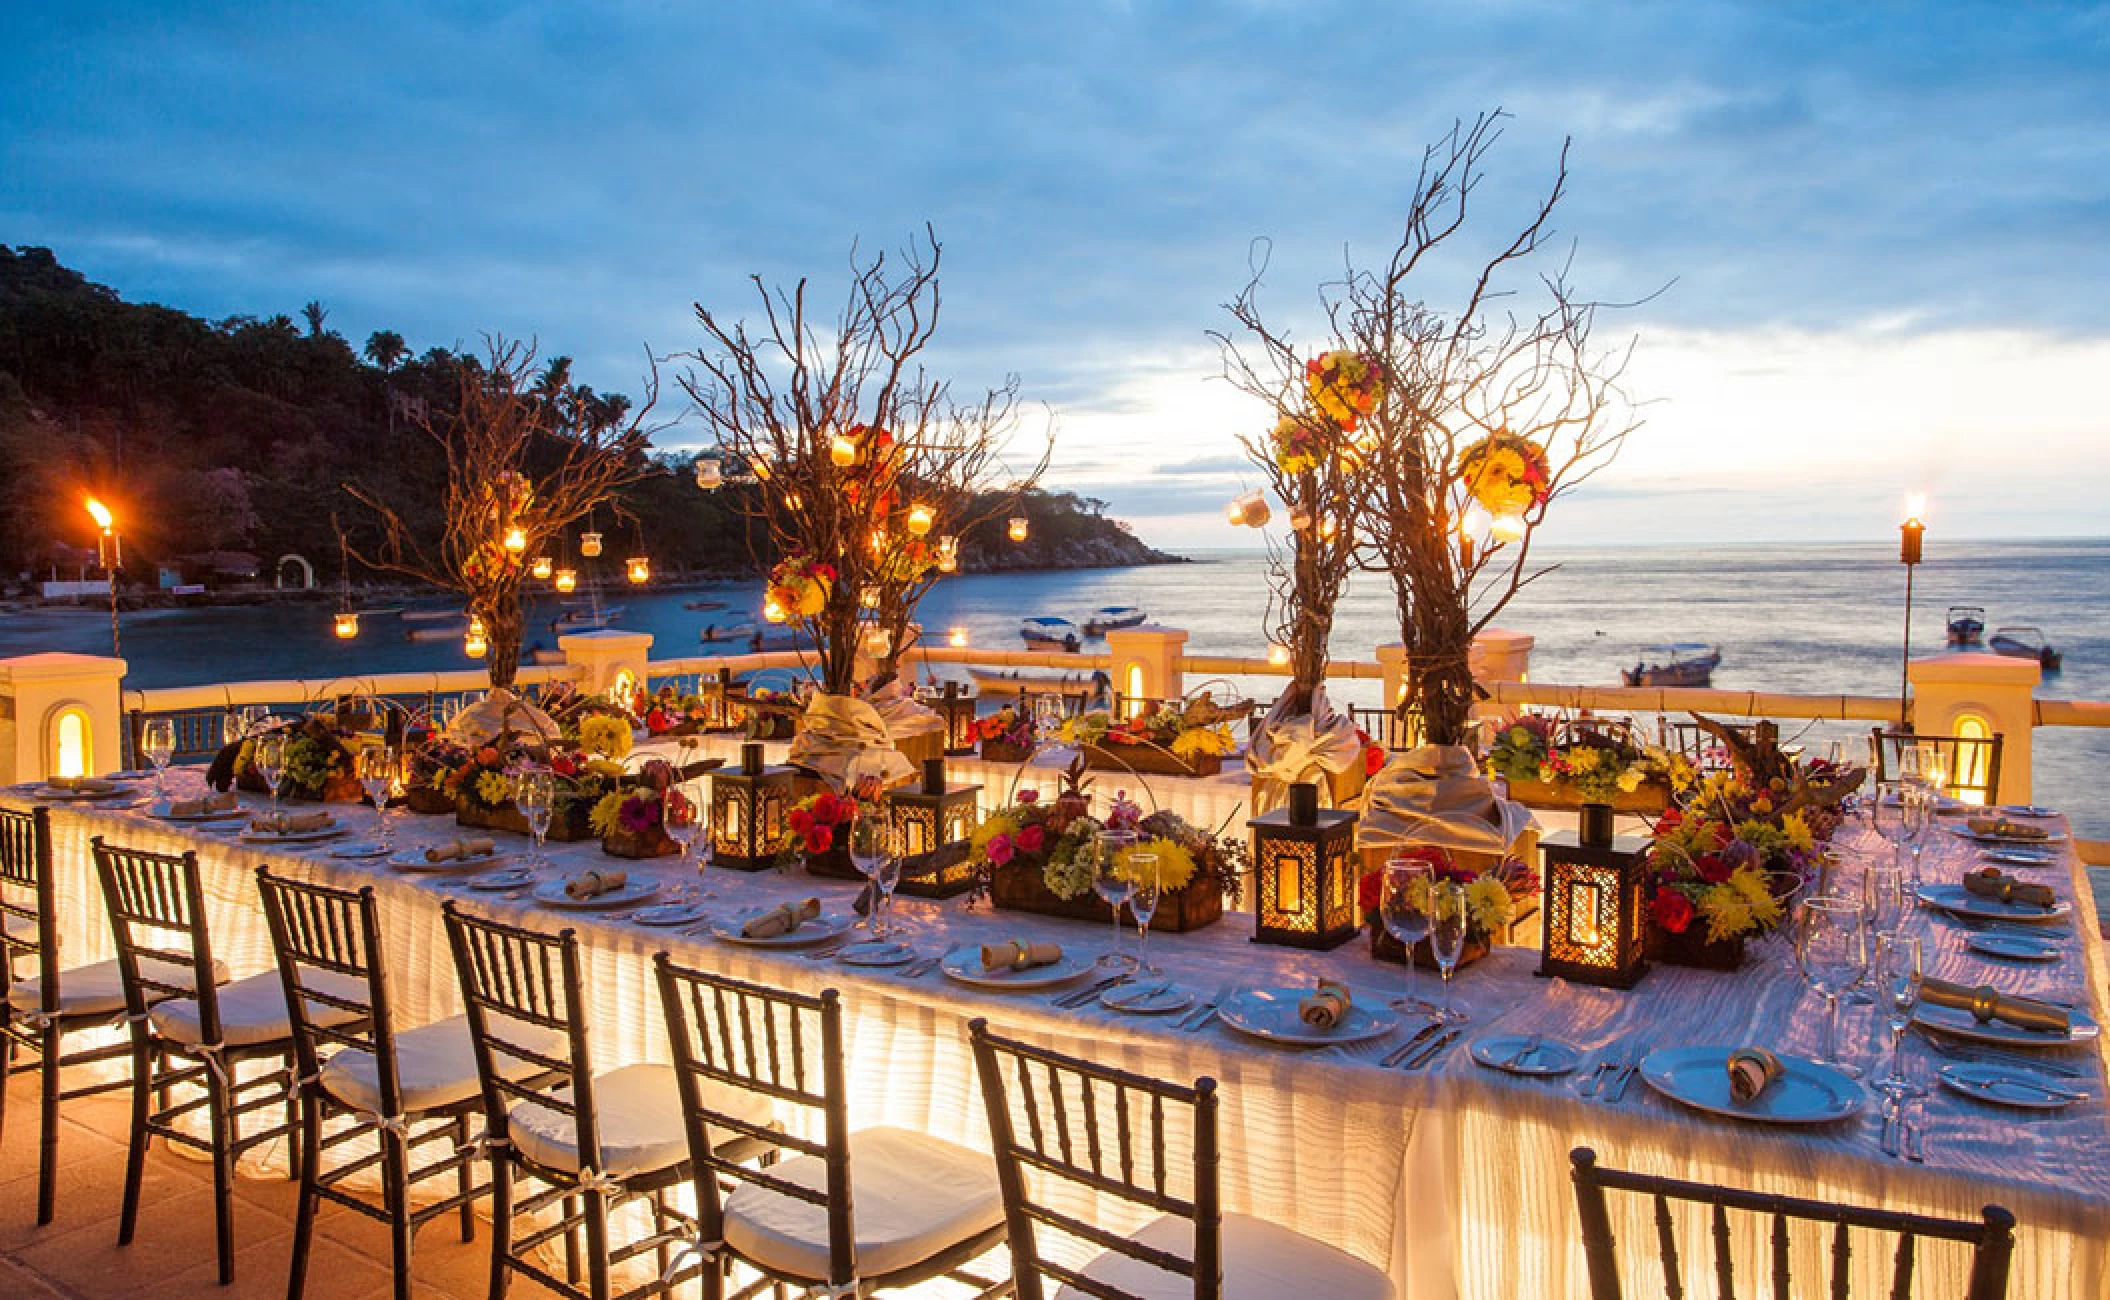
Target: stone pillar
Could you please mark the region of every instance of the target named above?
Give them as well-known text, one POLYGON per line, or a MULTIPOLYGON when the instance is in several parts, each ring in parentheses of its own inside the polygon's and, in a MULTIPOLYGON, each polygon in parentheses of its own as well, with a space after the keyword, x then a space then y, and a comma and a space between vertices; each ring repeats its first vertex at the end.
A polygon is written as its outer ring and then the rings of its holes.
POLYGON ((1382 692, 1381 707, 1389 710, 1397 708, 1404 696, 1407 677, 1407 655, 1404 643, 1383 643, 1376 648, 1375 656, 1381 670, 1382 692))
POLYGON ((1953 652, 1915 659, 1907 665, 1911 691, 1911 716, 1915 732, 1930 736, 1967 735, 2002 736, 2000 782, 1996 802, 2019 803, 2031 801, 2034 691, 2043 674, 2037 661, 1981 652, 1953 652))
POLYGON ((646 685, 648 657, 654 638, 648 633, 606 629, 559 636, 558 643, 569 664, 581 670, 576 679, 579 690, 588 694, 621 693, 627 690, 643 691, 646 685))
POLYGON ((1183 653, 1188 634, 1185 630, 1156 626, 1139 626, 1109 631, 1107 635, 1108 650, 1112 663, 1113 690, 1127 699, 1177 700, 1184 694, 1183 653))
POLYGON ((1484 630, 1475 638, 1468 658, 1475 680, 1484 685, 1507 682, 1527 683, 1530 655, 1535 643, 1535 637, 1519 632, 1491 627, 1484 630))
POLYGON ((124 721, 121 684, 127 663, 119 658, 63 653, 41 653, 0 660, 0 783, 41 780, 53 775, 99 775, 124 768, 124 721))

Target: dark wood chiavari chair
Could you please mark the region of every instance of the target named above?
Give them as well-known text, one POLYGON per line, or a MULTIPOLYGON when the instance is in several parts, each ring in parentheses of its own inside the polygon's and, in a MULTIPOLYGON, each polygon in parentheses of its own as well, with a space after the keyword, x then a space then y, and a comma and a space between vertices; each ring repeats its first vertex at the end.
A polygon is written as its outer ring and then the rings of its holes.
MULTIPOLYGON (((119 1244, 130 1244, 136 1228, 146 1152, 153 1136, 207 1153, 214 1171, 216 1236, 220 1282, 228 1285, 234 1274, 233 1187, 235 1164, 243 1153, 268 1141, 296 1136, 295 1049, 280 977, 272 970, 218 987, 221 971, 212 954, 202 882, 195 852, 175 856, 112 847, 98 836, 90 842, 116 944, 132 1058, 132 1109, 119 1244), (275 1107, 283 1110, 281 1122, 243 1133, 243 1118, 275 1107), (203 1138, 181 1122, 202 1110, 207 1124, 203 1138), (242 1079, 243 1066, 267 1061, 278 1068, 242 1079)), ((339 1023, 350 1018, 347 1012, 318 1008, 316 1017, 339 1023)), ((356 984, 339 980, 331 990, 343 997, 356 996, 356 984)), ((292 1147, 295 1177, 300 1176, 299 1149, 292 1147)))
POLYGON ((389 1225, 396 1298, 408 1300, 414 1237, 425 1222, 457 1212, 463 1242, 475 1238, 473 1203, 489 1190, 473 1176, 479 1154, 471 1140, 470 1119, 482 1108, 481 1088, 467 1018, 460 1016, 401 1031, 395 1027, 378 910, 372 887, 348 890, 283 878, 259 867, 258 885, 282 981, 302 1088, 300 1115, 301 1177, 288 1295, 297 1300, 304 1288, 315 1217, 323 1200, 389 1225), (378 1162, 381 1170, 380 1204, 354 1190, 355 1182, 378 1162), (453 1190, 413 1207, 415 1190, 452 1175, 453 1190), (366 1155, 350 1144, 369 1141, 378 1149, 366 1155), (347 982, 360 989, 347 997, 347 982))
POLYGON ((1971 803, 1990 804, 1999 802, 2002 737, 1930 736, 1877 728, 1871 731, 1871 749, 1874 762, 1873 780, 1878 788, 1900 779, 1903 769, 1901 751, 1907 746, 1931 746, 1941 754, 1946 773, 1944 793, 1971 803))
POLYGON ((192 709, 150 714, 141 709, 135 708, 128 711, 126 736, 130 763, 135 767, 144 768, 149 765, 143 750, 145 728, 148 720, 165 720, 171 723, 175 742, 170 764, 209 760, 218 754, 225 744, 226 721, 230 711, 222 708, 192 709))
POLYGON ((736 1260, 775 1282, 846 1298, 874 1294, 943 1277, 971 1287, 982 1297, 1010 1296, 1010 1282, 973 1276, 964 1267, 1003 1241, 1002 1205, 987 1158, 939 1138, 887 1127, 851 1131, 848 1118, 839 995, 833 989, 811 996, 761 987, 677 965, 662 951, 654 960, 680 1082, 697 1195, 698 1254, 703 1257, 705 1300, 723 1300, 728 1269, 736 1260), (814 1141, 767 1123, 773 1104, 818 1117, 823 1137, 814 1141))
POLYGON ((968 1027, 996 1156, 1018 1300, 1043 1300, 1047 1280, 1062 1284, 1062 1296, 1088 1296, 1100 1300, 1247 1300, 1274 1300, 1298 1294, 1340 1300, 1390 1300, 1395 1291, 1388 1276, 1345 1252, 1262 1219, 1222 1212, 1218 1178, 1217 1084, 1210 1078, 1183 1086, 1081 1060, 992 1034, 979 1018, 968 1027), (1133 1235, 1123 1236, 1058 1208, 1058 1190, 1116 1200, 1158 1216, 1133 1235), (1040 1246, 1043 1228, 1101 1253, 1080 1268, 1063 1264, 1040 1246), (1177 1158, 1181 1144, 1191 1148, 1187 1161, 1177 1158))
POLYGON ((570 928, 552 935, 466 914, 451 899, 443 908, 473 1041, 486 1129, 480 1142, 489 1150, 492 1209, 491 1297, 503 1297, 515 1272, 576 1300, 609 1300, 617 1268, 656 1264, 657 1279, 624 1291, 624 1300, 672 1294, 701 1270, 679 1267, 673 1250, 692 1238, 694 1220, 666 1195, 689 1180, 689 1150, 675 1070, 665 1065, 633 1065, 596 1075, 592 1063, 577 937, 570 928), (652 1231, 611 1249, 610 1215, 618 1206, 641 1201, 651 1214, 652 1231), (565 1257, 564 1278, 540 1266, 533 1253, 561 1238, 565 1257), (535 1230, 515 1237, 515 1217, 555 1214, 535 1230), (538 1181, 543 1189, 515 1199, 515 1175, 538 1181))
MULTIPOLYGON (((1815 1292, 1812 1288, 1797 1289, 1791 1274, 1791 1221, 1832 1225, 1828 1295, 1849 1295, 1850 1231, 1858 1229, 1896 1236, 1889 1294, 1892 1300, 1905 1300, 1911 1293, 1920 1239, 1959 1242, 1971 1247, 1971 1265, 1965 1300, 1997 1300, 2006 1295, 2015 1221, 2011 1212, 1988 1204, 1976 1222, 1836 1204, 1688 1182, 1602 1168, 1589 1147, 1570 1152, 1592 1300, 1620 1300, 1624 1293, 1606 1191, 1632 1193, 1652 1198, 1663 1293, 1671 1300, 1683 1300, 1685 1287, 1671 1204, 1677 1200, 1711 1207, 1712 1273, 1718 1295, 1727 1300, 1739 1293, 1730 1252, 1730 1210, 1770 1216, 1770 1294, 1777 1297, 1815 1292)), ((1745 1293, 1756 1294, 1755 1282, 1745 1293)))

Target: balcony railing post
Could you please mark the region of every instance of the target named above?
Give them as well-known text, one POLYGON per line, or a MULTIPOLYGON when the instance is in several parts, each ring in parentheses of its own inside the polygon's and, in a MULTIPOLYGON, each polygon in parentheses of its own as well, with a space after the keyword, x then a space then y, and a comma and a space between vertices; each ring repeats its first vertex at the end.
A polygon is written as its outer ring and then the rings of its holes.
POLYGON ((2022 803, 2032 800, 2032 746, 2035 717, 2034 691, 2043 676, 2037 661, 1980 652, 1954 652, 1913 659, 1907 667, 1911 690, 1911 719, 1915 731, 1924 735, 2001 735, 1999 785, 1995 802, 2022 803))
POLYGON ((121 683, 127 666, 122 658, 64 653, 41 653, 0 660, 0 783, 39 780, 55 775, 99 775, 126 767, 121 683))
POLYGON ((632 691, 643 691, 647 682, 649 652, 653 641, 652 634, 605 629, 559 636, 558 642, 569 664, 578 670, 576 684, 581 691, 590 694, 627 694, 632 691))
POLYGON ((1183 653, 1188 634, 1185 630, 1159 626, 1140 626, 1107 632, 1107 644, 1112 664, 1113 690, 1127 700, 1177 700, 1184 695, 1183 653))

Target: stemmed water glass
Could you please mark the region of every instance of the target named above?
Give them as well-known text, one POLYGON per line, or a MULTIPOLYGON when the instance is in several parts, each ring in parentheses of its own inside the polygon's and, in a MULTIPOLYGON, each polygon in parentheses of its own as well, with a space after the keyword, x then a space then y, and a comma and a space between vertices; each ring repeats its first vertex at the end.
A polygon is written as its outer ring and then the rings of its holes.
POLYGON ((280 809, 280 783, 285 773, 286 739, 282 733, 257 737, 252 752, 252 763, 259 776, 266 782, 270 794, 272 815, 277 815, 280 809))
POLYGON ((884 943, 890 935, 889 913, 892 895, 900 874, 900 861, 895 851, 892 828, 881 815, 860 808, 850 826, 848 851, 854 866, 874 886, 874 900, 868 923, 874 943, 884 943))
POLYGON ((158 717, 146 722, 141 739, 141 749, 153 767, 155 776, 154 789, 157 797, 166 798, 165 771, 173 757, 175 748, 175 736, 173 720, 158 717))
POLYGON ((1403 857, 1388 859, 1383 870, 1380 915, 1387 933, 1404 947, 1407 972, 1407 985, 1401 996, 1392 1003, 1396 1010, 1426 1013, 1432 1009, 1430 1004, 1414 995, 1415 975, 1414 951, 1418 944, 1429 936, 1431 930, 1429 908, 1433 869, 1424 861, 1403 857))
POLYGON ((1920 996, 1922 976, 1922 946, 1919 937, 1891 934, 1881 938, 1876 959, 1878 997, 1887 1014, 1892 1046, 1890 1071, 1876 1086, 1885 1094, 1899 1099, 1920 1094, 1921 1088, 1906 1078, 1902 1048, 1920 996))
POLYGON ((532 769, 521 773, 515 779, 515 803, 527 821, 533 844, 533 866, 539 869, 547 864, 545 849, 546 838, 553 822, 555 793, 554 775, 547 770, 532 769))
POLYGON ((1454 974, 1462 954, 1468 927, 1468 914, 1465 890, 1460 883, 1450 880, 1432 881, 1429 892, 1429 940, 1432 954, 1442 975, 1443 999, 1437 1018, 1443 1024, 1459 1024, 1471 1019, 1468 1013, 1453 1006, 1451 987, 1454 974))
POLYGON ((1904 813, 1903 822, 1907 836, 1903 845, 1911 851, 1911 883, 1916 886, 1922 881, 1922 857, 1930 833, 1936 822, 1937 797, 1932 788, 1915 783, 1904 790, 1904 813))
MULTIPOLYGON (((1863 868, 1859 901, 1867 934, 1867 941, 1872 950, 1899 931, 1905 917, 1907 889, 1905 870, 1896 863, 1868 862, 1863 868)), ((1849 1000, 1855 1005, 1872 1005, 1881 995, 1881 991, 1874 987, 1876 981, 1871 979, 1855 989, 1849 1000)))
POLYGON ((1135 892, 1134 878, 1126 872, 1123 856, 1135 843, 1135 835, 1125 831, 1102 831, 1091 839, 1088 850, 1091 854, 1092 884, 1095 893, 1110 906, 1114 931, 1114 947, 1099 958, 1097 964, 1103 968, 1133 971, 1138 960, 1122 951, 1123 939, 1121 912, 1123 905, 1130 903, 1135 892))
POLYGON ((1863 909, 1858 901, 1833 895, 1808 898, 1802 905, 1795 953, 1804 982, 1826 1001, 1827 1021, 1820 1061, 1857 1078, 1860 1071, 1840 1059, 1837 1047, 1840 997, 1863 977, 1868 962, 1863 909))
POLYGON ((1912 834, 1910 805, 1912 800, 1911 788, 1901 784, 1886 790, 1879 790, 1871 800, 1871 817, 1875 831, 1891 847, 1893 864, 1902 871, 1904 866, 1904 849, 1912 834))
POLYGON ((1158 853, 1136 850, 1128 853, 1126 858, 1128 873, 1133 880, 1133 891, 1128 900, 1128 905, 1137 923, 1139 934, 1139 944, 1137 972, 1153 976, 1162 973, 1148 961, 1147 939, 1149 928, 1162 896, 1158 853))
POLYGON ((368 746, 359 752, 356 763, 357 775, 365 794, 376 810, 378 819, 379 846, 385 854, 394 850, 394 826, 389 805, 400 773, 400 756, 398 750, 386 744, 368 746))

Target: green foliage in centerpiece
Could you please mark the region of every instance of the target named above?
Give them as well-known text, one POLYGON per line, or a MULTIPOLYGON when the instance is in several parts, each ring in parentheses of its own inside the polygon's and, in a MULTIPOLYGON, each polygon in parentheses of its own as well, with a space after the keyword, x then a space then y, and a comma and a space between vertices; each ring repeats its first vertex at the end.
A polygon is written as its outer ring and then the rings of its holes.
POLYGON ((1522 712, 1500 725, 1486 758, 1486 770, 1515 784, 1536 783, 1573 794, 1581 802, 1612 803, 1622 795, 1632 795, 1653 784, 1673 793, 1690 789, 1697 777, 1684 757, 1636 742, 1622 729, 1580 727, 1540 714, 1522 712))

